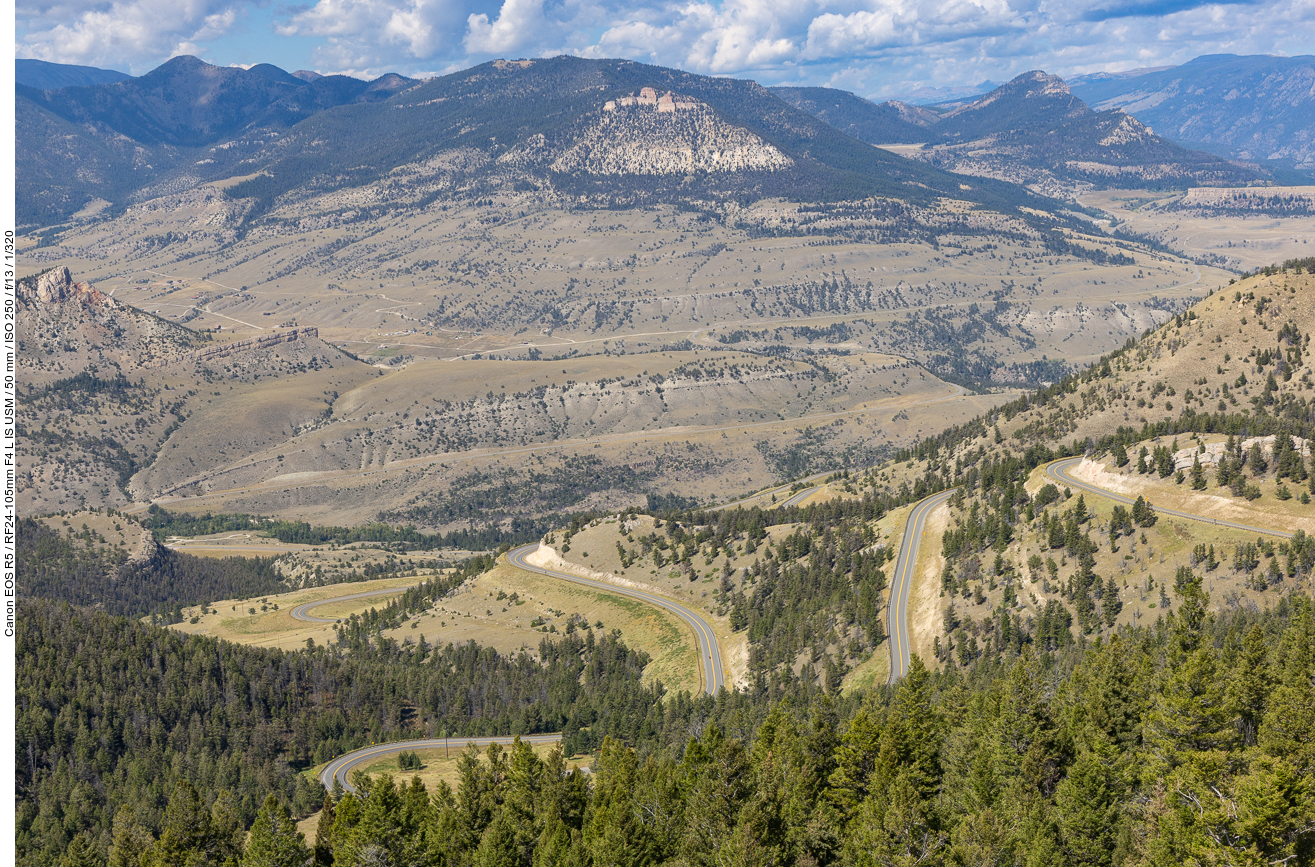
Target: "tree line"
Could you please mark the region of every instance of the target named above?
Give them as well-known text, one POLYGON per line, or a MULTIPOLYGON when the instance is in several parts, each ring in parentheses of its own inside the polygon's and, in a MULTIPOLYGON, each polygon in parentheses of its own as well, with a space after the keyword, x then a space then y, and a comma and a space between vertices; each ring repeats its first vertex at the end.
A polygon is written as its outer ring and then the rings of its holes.
POLYGON ((625 646, 616 632, 597 635, 590 629, 541 642, 536 650, 505 654, 475 644, 404 647, 386 639, 313 647, 294 652, 242 646, 207 637, 189 635, 65 603, 34 599, 20 601, 16 645, 17 838, 21 864, 54 865, 79 833, 107 852, 117 816, 127 810, 144 830, 160 835, 170 791, 182 780, 204 793, 208 803, 227 790, 226 809, 246 828, 270 792, 299 817, 318 808, 325 792, 304 770, 368 743, 447 735, 455 737, 563 731, 565 748, 576 754, 594 749, 607 737, 653 746, 674 743, 711 721, 747 736, 770 703, 788 694, 806 702, 812 688, 785 676, 761 679, 751 690, 716 696, 669 695, 661 684, 641 680, 648 656, 625 646))
POLYGON ((155 832, 126 812, 107 835, 76 835, 64 863, 83 865, 219 864, 344 867, 381 864, 442 865, 446 867, 562 867, 813 864, 819 867, 997 864, 1064 867, 1070 865, 1305 864, 1315 856, 1315 620, 1310 599, 1286 598, 1270 610, 1209 615, 1199 581, 1180 586, 1178 610, 1150 626, 1125 629, 1106 642, 1081 643, 1057 652, 1025 652, 1007 660, 933 672, 916 657, 898 688, 872 691, 859 703, 840 703, 824 695, 776 700, 750 730, 730 731, 715 721, 671 739, 604 738, 590 776, 568 769, 560 751, 541 759, 524 743, 463 754, 456 788, 356 775, 357 793, 326 797, 314 841, 301 838, 280 795, 264 798, 244 845, 233 819, 232 795, 177 782, 155 832))

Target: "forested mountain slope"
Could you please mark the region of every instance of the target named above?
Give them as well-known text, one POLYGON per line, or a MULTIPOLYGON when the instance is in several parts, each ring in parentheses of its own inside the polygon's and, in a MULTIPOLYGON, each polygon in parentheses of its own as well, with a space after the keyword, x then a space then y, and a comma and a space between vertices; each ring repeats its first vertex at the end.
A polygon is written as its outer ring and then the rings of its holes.
POLYGON ((930 128, 940 120, 940 114, 934 110, 909 105, 893 100, 877 104, 849 92, 833 88, 805 87, 782 87, 770 88, 786 102, 853 137, 870 144, 915 143, 927 141, 936 135, 930 128))
MULTIPOLYGON (((488 764, 464 759, 457 791, 441 786, 433 799, 416 782, 399 788, 390 778, 361 782, 365 794, 328 803, 319 825, 316 864, 360 864, 363 851, 386 863, 610 864, 719 863, 748 854, 828 865, 1004 863, 1113 865, 1303 860, 1312 856, 1314 810, 1307 782, 1315 768, 1310 739, 1315 622, 1309 600, 1283 601, 1269 613, 1206 614, 1198 582, 1180 587, 1181 609, 1156 627, 1132 629, 1106 643, 936 675, 917 661, 895 691, 873 693, 859 708, 801 695, 764 713, 743 697, 672 702, 663 718, 650 698, 618 704, 592 728, 620 736, 604 742, 591 781, 566 773, 557 758, 540 761, 528 749, 490 749, 488 764)), ((86 622, 64 609, 27 609, 22 646, 51 667, 20 667, 20 692, 31 709, 20 714, 19 745, 45 771, 24 773, 19 840, 25 863, 48 864, 67 847, 96 863, 148 851, 149 863, 217 863, 240 848, 241 831, 266 791, 303 813, 310 808, 304 778, 281 771, 279 728, 258 721, 265 712, 293 724, 293 753, 331 748, 329 739, 358 725, 351 709, 305 715, 331 694, 340 666, 322 653, 289 655, 236 651, 103 619, 86 622), (134 732, 124 692, 94 693, 95 676, 54 688, 50 673, 127 671, 152 683, 136 697, 181 702, 148 731, 134 732), (156 786, 118 788, 115 815, 99 811, 92 781, 116 760, 123 773, 156 786), (109 669, 77 654, 70 630, 93 634, 109 669), (113 720, 124 740, 98 746, 96 733, 113 720), (161 676, 180 666, 189 670, 191 686, 161 676), (170 759, 165 777, 151 775, 157 757, 170 759), (212 837, 226 827, 229 843, 213 848, 212 837)), ((270 829, 268 806, 245 845, 248 860, 269 846, 299 847, 289 823, 270 829)), ((451 658, 457 682, 484 660, 472 650, 451 658)), ((372 686, 381 669, 352 666, 355 683, 372 686)), ((394 676, 436 667, 393 664, 394 676)), ((619 696, 620 685, 579 694, 619 696)), ((568 638, 562 666, 577 666, 568 638)))

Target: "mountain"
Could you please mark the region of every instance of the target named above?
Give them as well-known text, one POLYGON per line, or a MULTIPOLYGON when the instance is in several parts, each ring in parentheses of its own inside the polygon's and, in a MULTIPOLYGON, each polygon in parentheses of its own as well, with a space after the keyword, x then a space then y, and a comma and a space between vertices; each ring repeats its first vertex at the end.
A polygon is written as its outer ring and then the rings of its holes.
POLYGON ((17 87, 15 136, 20 221, 46 225, 63 220, 96 198, 120 204, 137 192, 185 171, 182 187, 196 183, 197 178, 226 177, 225 167, 236 164, 278 132, 316 113, 342 105, 384 100, 415 82, 392 73, 370 82, 344 76, 293 75, 267 63, 248 69, 212 66, 190 56, 176 57, 143 76, 94 86, 42 91, 21 83, 17 87), (201 148, 222 143, 221 153, 232 158, 219 165, 201 148), (256 143, 233 139, 245 131, 256 135, 256 143))
POLYGON ((132 76, 121 72, 91 67, 54 63, 32 59, 16 59, 15 64, 15 79, 18 84, 41 90, 50 90, 71 87, 80 87, 114 83, 129 80, 132 76))
POLYGON ((876 105, 852 96, 848 98, 798 90, 782 95, 804 110, 873 145, 924 141, 925 147, 900 149, 902 153, 951 171, 1025 184, 1050 196, 1071 195, 1083 186, 1148 187, 1189 184, 1233 185, 1250 183, 1263 175, 1209 153, 1190 150, 1154 134, 1145 124, 1118 110, 1092 111, 1060 78, 1038 71, 1023 74, 974 101, 940 113, 892 102, 876 105))
MULTIPOLYGON (((944 114, 937 126, 938 140, 945 142, 973 141, 993 136, 1031 136, 1043 131, 1048 133, 1092 114, 1091 110, 1080 100, 1073 96, 1062 80, 1041 71, 1032 71, 1019 76, 985 95, 944 114)), ((1085 142, 1069 141, 1073 145, 1085 146, 1085 142)))
POLYGON ((1315 169, 1315 55, 1291 57, 1212 55, 1197 58, 1181 66, 1122 74, 1097 74, 1071 79, 1072 92, 1099 110, 1122 109, 1155 129, 1161 135, 1188 146, 1244 160, 1286 163, 1307 171, 1315 169))
POLYGON ((772 87, 772 92, 791 105, 816 117, 848 135, 871 144, 926 142, 929 135, 928 128, 939 120, 939 115, 934 111, 896 101, 875 104, 852 93, 831 88, 772 87))
POLYGON ((497 61, 421 83, 390 74, 370 83, 333 75, 306 80, 267 66, 245 70, 210 66, 193 57, 178 57, 138 79, 97 87, 49 92, 19 86, 20 202, 42 202, 43 190, 60 190, 59 196, 45 195, 45 211, 25 205, 21 220, 39 222, 77 209, 94 195, 119 204, 159 184, 175 190, 210 180, 259 175, 229 192, 266 202, 298 188, 337 189, 375 181, 398 171, 426 183, 435 176, 430 161, 461 165, 458 175, 494 190, 506 187, 549 190, 620 205, 685 198, 755 200, 775 195, 808 200, 835 200, 879 196, 927 202, 943 194, 1009 210, 1028 195, 998 183, 966 185, 950 174, 861 144, 750 81, 713 78, 631 62, 562 57, 533 61, 497 61), (95 154, 97 171, 84 181, 75 153, 95 154))
POLYGON ((248 69, 212 66, 194 57, 180 56, 138 78, 91 88, 39 92, 20 86, 18 96, 70 122, 102 128, 147 146, 195 147, 213 144, 246 129, 288 123, 320 110, 364 98, 386 98, 410 80, 386 75, 378 85, 334 75, 308 82, 266 63, 248 69))

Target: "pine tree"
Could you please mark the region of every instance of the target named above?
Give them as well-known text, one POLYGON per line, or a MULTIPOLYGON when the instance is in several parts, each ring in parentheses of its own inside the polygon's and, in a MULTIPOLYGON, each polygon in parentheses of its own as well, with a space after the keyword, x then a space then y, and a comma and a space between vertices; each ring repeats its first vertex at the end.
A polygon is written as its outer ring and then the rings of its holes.
POLYGON ((208 850, 216 863, 221 864, 236 860, 241 855, 246 835, 244 825, 231 791, 226 789, 220 791, 210 811, 208 850))
POLYGON ((1113 627, 1122 608, 1123 604, 1119 597, 1119 590, 1114 578, 1110 577, 1107 581, 1102 598, 1101 603, 1105 621, 1107 626, 1113 627))
MULTIPOLYGON (((657 841, 652 829, 638 820, 634 803, 638 771, 636 759, 632 751, 610 738, 605 738, 599 756, 594 798, 591 805, 592 814, 582 833, 582 842, 594 864, 609 867, 640 867, 657 858, 657 841)), ((692 743, 687 755, 701 769, 709 763, 707 752, 718 749, 721 742, 720 734, 714 725, 705 734, 704 744, 692 743)), ((724 818, 703 813, 699 815, 699 828, 704 827, 703 821, 724 830, 724 818)), ((708 846, 721 842, 722 838, 705 841, 708 846)), ((692 824, 686 830, 692 836, 697 833, 692 824)))
POLYGON ((1149 527, 1154 525, 1158 519, 1153 509, 1144 496, 1138 496, 1132 508, 1131 516, 1133 521, 1143 527, 1149 527))
POLYGON ((1140 741, 1140 723, 1144 709, 1142 697, 1145 688, 1134 682, 1135 674, 1127 643, 1116 633, 1098 652, 1093 662, 1094 675, 1085 692, 1085 704, 1090 722, 1105 740, 1125 752, 1129 751, 1140 741))
POLYGON ((522 858, 520 849, 517 844, 517 835, 514 823, 505 808, 499 811, 494 820, 486 829, 474 856, 474 867, 530 867, 530 863, 522 858))
MULTIPOLYGON (((334 853, 334 862, 337 867, 352 867, 376 863, 398 864, 405 863, 410 842, 404 833, 401 798, 391 777, 385 775, 373 781, 368 794, 362 802, 358 822, 344 835, 335 834, 337 847, 334 853)), ((339 804, 339 818, 345 812, 339 804)))
POLYGON ((855 867, 879 867, 883 865, 936 863, 947 842, 947 836, 939 830, 930 804, 923 799, 908 769, 901 769, 882 796, 870 795, 861 805, 850 826, 845 845, 844 862, 855 867))
POLYGON ((1229 707, 1244 745, 1251 746, 1255 744, 1260 721, 1264 718, 1268 699, 1273 685, 1264 633, 1259 626, 1253 626, 1244 638, 1242 651, 1238 656, 1231 675, 1228 692, 1229 707))
POLYGON ((1084 752, 1073 765, 1055 791, 1055 809, 1061 832, 1061 843, 1067 863, 1077 865, 1110 865, 1117 830, 1118 810, 1109 784, 1108 773, 1092 752, 1084 752))
POLYGON ((72 840, 58 863, 58 867, 102 867, 105 863, 90 836, 87 832, 79 832, 72 840))
POLYGON ((1279 685, 1272 693, 1258 736, 1259 746, 1272 756, 1285 758, 1299 776, 1309 779, 1315 776, 1315 618, 1310 600, 1298 598, 1293 603, 1298 610, 1283 635, 1277 656, 1279 685))
POLYGON ((286 807, 271 794, 267 796, 254 820, 239 867, 303 867, 312 855, 305 845, 303 836, 286 807))
POLYGON ((1090 516, 1085 503, 1084 495, 1080 494, 1073 508, 1073 513, 1075 521, 1079 524, 1084 523, 1089 520, 1090 516))
POLYGON ((1169 653, 1160 677, 1146 724, 1146 738, 1153 760, 1146 765, 1145 772, 1157 776, 1183 762, 1189 753, 1230 748, 1238 741, 1236 729, 1229 724, 1229 710, 1219 669, 1218 651, 1203 639, 1209 597, 1201 588, 1200 579, 1184 568, 1180 573, 1175 590, 1180 599, 1178 610, 1173 615, 1169 653))
POLYGON ((333 862, 335 810, 336 806, 332 794, 326 793, 325 799, 317 825, 313 851, 315 867, 332 867, 333 862))
POLYGON ((1266 473, 1268 469, 1268 462, 1264 455, 1259 443, 1254 443, 1248 453, 1248 457, 1247 462, 1254 476, 1260 476, 1266 473))
POLYGON ((164 825, 159 838, 145 857, 143 863, 155 867, 172 867, 176 865, 185 865, 196 857, 205 858, 210 840, 210 818, 196 789, 186 780, 178 782, 169 800, 164 817, 164 825))
POLYGON ((835 756, 835 768, 830 777, 826 798, 844 815, 849 815, 868 795, 881 732, 881 713, 873 702, 867 702, 855 713, 841 737, 835 756))
POLYGON ((112 841, 109 850, 108 867, 140 867, 143 858, 153 845, 154 841, 148 830, 137 821, 134 810, 130 808, 121 808, 114 817, 112 841))

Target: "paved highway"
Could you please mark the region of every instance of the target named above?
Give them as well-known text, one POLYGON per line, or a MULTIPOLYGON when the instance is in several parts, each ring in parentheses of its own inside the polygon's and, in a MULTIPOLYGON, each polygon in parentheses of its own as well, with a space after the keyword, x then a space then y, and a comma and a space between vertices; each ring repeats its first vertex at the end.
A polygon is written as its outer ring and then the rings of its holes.
POLYGON ((954 488, 928 497, 918 502, 909 514, 894 574, 888 608, 888 629, 891 661, 889 683, 894 684, 907 674, 910 658, 910 644, 907 625, 908 600, 917 560, 919 546, 922 540, 928 515, 952 496, 954 488))
POLYGON ((802 489, 783 503, 780 508, 787 508, 797 505, 820 489, 819 485, 802 489))
POLYGON ((518 568, 607 592, 632 598, 657 606, 674 614, 691 627, 697 639, 704 686, 707 693, 715 695, 723 688, 722 662, 716 635, 706 621, 690 609, 670 599, 640 590, 594 580, 530 564, 526 558, 540 548, 537 542, 510 551, 507 556, 510 562, 518 568))
POLYGON ((315 616, 307 613, 310 609, 321 606, 360 599, 388 595, 399 595, 409 589, 409 587, 398 587, 387 589, 370 591, 309 602, 297 606, 290 611, 291 615, 294 619, 305 622, 318 623, 336 623, 340 618, 328 618, 315 616))
MULTIPOLYGON (((1131 498, 1104 489, 1069 475, 1069 470, 1078 464, 1083 459, 1075 457, 1051 462, 1046 468, 1046 474, 1050 479, 1063 485, 1089 492, 1126 505, 1132 505, 1135 501, 1131 498)), ((1222 519, 1216 519, 1152 505, 1156 513, 1162 515, 1168 515, 1223 527, 1288 539, 1292 538, 1292 533, 1254 526, 1222 519)))
MULTIPOLYGON (((515 740, 512 736, 462 738, 461 737, 414 740, 374 745, 356 750, 336 758, 323 768, 319 775, 320 782, 327 789, 332 789, 335 777, 345 790, 354 794, 356 790, 349 781, 350 772, 361 763, 406 750, 446 748, 454 750, 458 753, 471 743, 482 748, 494 743, 509 745, 515 740)), ((521 741, 530 745, 558 743, 562 738, 559 733, 520 736, 521 741)))

